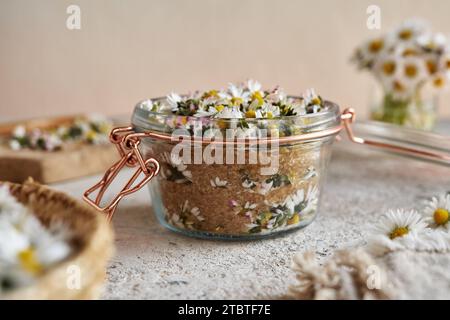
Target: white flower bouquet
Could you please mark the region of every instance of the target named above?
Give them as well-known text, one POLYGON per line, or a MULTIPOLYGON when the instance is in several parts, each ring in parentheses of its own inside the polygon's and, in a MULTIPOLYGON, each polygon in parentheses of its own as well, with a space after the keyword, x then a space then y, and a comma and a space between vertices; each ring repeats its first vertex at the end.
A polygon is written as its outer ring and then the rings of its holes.
POLYGON ((433 33, 425 22, 417 20, 409 20, 404 22, 397 28, 386 34, 367 41, 356 50, 351 60, 361 69, 370 71, 378 81, 383 91, 382 101, 376 104, 372 115, 372 119, 420 129, 432 129, 436 116, 436 94, 446 87, 450 79, 450 47, 447 38, 441 33, 433 33), (431 100, 425 98, 431 96, 431 100))

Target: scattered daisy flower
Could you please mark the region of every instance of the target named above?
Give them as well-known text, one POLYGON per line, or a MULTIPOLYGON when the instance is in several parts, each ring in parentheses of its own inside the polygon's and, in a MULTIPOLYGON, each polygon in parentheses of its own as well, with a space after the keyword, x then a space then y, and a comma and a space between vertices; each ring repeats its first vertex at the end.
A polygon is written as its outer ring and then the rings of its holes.
POLYGON ((397 210, 391 210, 382 216, 378 224, 373 227, 373 234, 369 240, 368 248, 373 254, 380 255, 390 251, 403 250, 412 247, 416 242, 420 241, 419 236, 426 228, 426 223, 419 213, 413 210, 407 211, 401 209, 397 210))
POLYGON ((436 228, 441 229, 447 232, 450 231, 450 224, 449 220, 450 210, 450 194, 444 194, 437 197, 433 197, 430 201, 427 201, 424 210, 423 208, 423 213, 425 217, 426 221, 431 228, 436 228))

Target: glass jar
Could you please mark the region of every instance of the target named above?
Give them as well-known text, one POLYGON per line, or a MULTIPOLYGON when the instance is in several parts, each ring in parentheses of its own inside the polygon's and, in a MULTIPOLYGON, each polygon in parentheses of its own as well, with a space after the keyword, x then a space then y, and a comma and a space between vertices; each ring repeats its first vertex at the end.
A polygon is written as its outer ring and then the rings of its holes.
POLYGON ((144 159, 154 158, 160 163, 160 171, 156 178, 150 181, 149 186, 154 212, 161 224, 171 230, 187 235, 204 238, 238 239, 252 239, 265 237, 305 227, 313 221, 319 210, 320 200, 330 154, 330 148, 340 128, 340 108, 334 103, 326 102, 326 107, 321 112, 299 116, 287 116, 280 119, 246 119, 244 124, 241 119, 217 119, 180 116, 149 111, 137 105, 132 118, 133 131, 138 132, 154 132, 155 136, 142 138, 139 147, 144 159))
POLYGON ((340 113, 337 104, 325 101, 319 112, 296 116, 286 116, 276 119, 225 119, 188 117, 159 113, 142 108, 140 104, 135 108, 132 119, 133 126, 119 127, 111 131, 110 140, 118 149, 120 159, 108 169, 99 181, 83 193, 84 200, 111 220, 121 199, 139 190, 148 183, 154 211, 160 223, 169 229, 186 235, 210 239, 258 239, 302 228, 312 222, 320 210, 321 196, 329 160, 331 145, 338 133, 345 129, 350 141, 406 156, 450 166, 450 153, 446 137, 430 133, 377 122, 359 123, 354 126, 355 112, 351 107, 340 113), (126 166, 135 168, 134 174, 117 194, 104 204, 104 196, 118 175, 126 166), (241 134, 228 136, 229 132, 241 134), (247 130, 238 131, 240 126, 247 130))

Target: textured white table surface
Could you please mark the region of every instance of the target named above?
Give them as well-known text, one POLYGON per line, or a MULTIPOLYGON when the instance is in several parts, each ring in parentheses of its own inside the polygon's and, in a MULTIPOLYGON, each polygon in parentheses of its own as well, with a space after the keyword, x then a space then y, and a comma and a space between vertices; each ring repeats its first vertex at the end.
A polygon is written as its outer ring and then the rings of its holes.
MULTIPOLYGON (((389 208, 410 208, 419 206, 422 200, 437 193, 450 191, 450 168, 433 164, 372 151, 365 147, 351 145, 345 141, 335 145, 318 218, 307 228, 278 238, 247 242, 231 242, 198 240, 176 234, 159 225, 152 212, 150 196, 145 189, 123 200, 114 218, 116 253, 108 268, 108 278, 103 295, 105 299, 229 299, 276 298, 286 293, 288 286, 293 283, 293 275, 290 269, 292 256, 297 252, 312 250, 325 258, 338 248, 353 247, 364 244, 368 228, 389 208)), ((98 180, 100 176, 94 176, 52 186, 79 198, 84 190, 98 180)))

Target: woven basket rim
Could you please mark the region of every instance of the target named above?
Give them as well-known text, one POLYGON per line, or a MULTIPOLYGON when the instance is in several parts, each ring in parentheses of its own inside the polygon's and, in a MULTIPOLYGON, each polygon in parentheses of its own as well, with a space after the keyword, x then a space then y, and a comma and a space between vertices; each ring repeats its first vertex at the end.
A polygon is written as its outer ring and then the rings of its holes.
POLYGON ((65 259, 51 267, 38 277, 32 285, 14 290, 0 297, 8 299, 79 299, 98 298, 98 285, 103 283, 107 263, 113 252, 113 233, 111 225, 107 222, 106 218, 94 209, 64 193, 39 184, 30 179, 21 184, 0 181, 0 185, 7 185, 12 195, 20 202, 29 208, 31 213, 35 215, 45 225, 43 218, 62 222, 69 226, 69 230, 74 236, 74 243, 80 242, 78 246, 71 244, 74 251, 65 259), (79 266, 84 273, 86 278, 80 290, 69 289, 65 280, 68 276, 68 268, 74 265, 79 266), (87 223, 89 234, 83 233, 73 229, 74 226, 86 227, 87 223), (63 208, 64 212, 46 212, 46 210, 52 210, 52 206, 63 208), (88 275, 93 274, 103 274, 103 277, 88 275), (83 239, 75 239, 82 234, 83 239), (32 210, 38 206, 39 210, 32 210), (43 212, 39 215, 36 211, 43 212))

